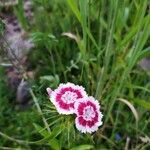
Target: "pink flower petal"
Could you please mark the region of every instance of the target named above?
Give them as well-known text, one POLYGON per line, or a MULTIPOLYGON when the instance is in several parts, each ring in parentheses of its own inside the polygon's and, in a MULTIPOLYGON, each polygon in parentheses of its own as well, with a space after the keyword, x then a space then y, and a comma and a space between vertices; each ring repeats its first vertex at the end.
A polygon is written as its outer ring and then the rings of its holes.
POLYGON ((48 87, 46 90, 49 96, 50 97, 52 93, 52 89, 48 87))

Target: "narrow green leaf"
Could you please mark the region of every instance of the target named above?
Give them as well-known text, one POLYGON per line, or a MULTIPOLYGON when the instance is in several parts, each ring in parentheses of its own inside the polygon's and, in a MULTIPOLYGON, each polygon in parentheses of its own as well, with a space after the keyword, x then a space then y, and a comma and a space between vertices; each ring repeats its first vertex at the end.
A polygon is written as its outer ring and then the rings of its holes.
POLYGON ((47 137, 49 134, 49 133, 46 129, 41 127, 40 125, 33 123, 34 126, 38 133, 39 132, 43 137, 47 137))
POLYGON ((99 50, 99 47, 96 42, 93 36, 89 30, 90 29, 86 28, 86 31, 89 37, 93 43, 97 50, 99 50))
POLYGON ((146 100, 138 99, 139 98, 135 98, 130 100, 134 100, 132 101, 146 109, 150 110, 150 101, 146 100))
POLYGON ((38 141, 32 142, 33 143, 40 144, 47 143, 48 141, 49 145, 53 148, 52 149, 56 150, 60 150, 60 146, 59 142, 56 138, 62 131, 64 128, 61 126, 57 126, 56 129, 55 127, 51 133, 50 133, 46 130, 40 126, 34 123, 34 126, 36 129, 44 138, 38 141))
POLYGON ((138 56, 137 61, 138 61, 146 57, 150 57, 150 47, 149 47, 145 49, 140 52, 138 56))
POLYGON ((58 140, 54 139, 50 141, 49 140, 49 145, 53 148, 51 149, 57 150, 61 150, 61 148, 58 140))
POLYGON ((93 146, 91 145, 82 145, 78 146, 70 149, 73 150, 88 150, 93 148, 93 146))
POLYGON ((67 0, 68 3, 71 9, 77 18, 80 23, 81 23, 81 15, 76 3, 75 2, 74 0, 67 0))

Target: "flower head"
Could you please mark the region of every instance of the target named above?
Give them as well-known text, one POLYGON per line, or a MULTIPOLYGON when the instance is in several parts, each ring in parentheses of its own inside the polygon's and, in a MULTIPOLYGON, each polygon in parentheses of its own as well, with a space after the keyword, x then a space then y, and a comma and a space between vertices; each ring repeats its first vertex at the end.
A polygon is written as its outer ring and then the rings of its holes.
POLYGON ((86 97, 81 99, 75 103, 75 112, 77 116, 75 120, 76 128, 80 131, 84 133, 91 133, 97 131, 99 126, 102 125, 102 118, 103 116, 101 112, 100 111, 100 107, 98 101, 96 100, 92 97, 86 97))
POLYGON ((87 97, 86 93, 83 87, 81 86, 75 85, 72 83, 67 83, 65 84, 60 84, 58 88, 56 90, 52 91, 51 96, 50 94, 50 99, 55 106, 57 110, 60 114, 73 114, 74 112, 74 103, 80 99, 80 98, 84 98, 87 97))

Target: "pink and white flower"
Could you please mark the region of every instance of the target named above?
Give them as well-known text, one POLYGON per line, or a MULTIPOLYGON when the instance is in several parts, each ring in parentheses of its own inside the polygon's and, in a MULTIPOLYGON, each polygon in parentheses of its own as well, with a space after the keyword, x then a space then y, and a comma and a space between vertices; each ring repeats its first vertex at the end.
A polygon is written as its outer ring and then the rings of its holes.
POLYGON ((103 116, 101 112, 100 111, 100 106, 97 100, 96 100, 92 97, 85 97, 87 98, 83 98, 76 102, 74 106, 75 108, 75 112, 77 116, 75 120, 76 128, 83 133, 90 133, 94 132, 98 130, 98 127, 102 125, 102 118, 103 116))
POLYGON ((50 98, 51 101, 55 106, 58 112, 58 113, 63 114, 67 114, 65 115, 72 114, 74 113, 74 103, 80 99, 80 98, 84 98, 88 96, 87 95, 83 87, 81 86, 76 85, 72 83, 67 83, 65 84, 60 84, 58 88, 51 93, 50 98))

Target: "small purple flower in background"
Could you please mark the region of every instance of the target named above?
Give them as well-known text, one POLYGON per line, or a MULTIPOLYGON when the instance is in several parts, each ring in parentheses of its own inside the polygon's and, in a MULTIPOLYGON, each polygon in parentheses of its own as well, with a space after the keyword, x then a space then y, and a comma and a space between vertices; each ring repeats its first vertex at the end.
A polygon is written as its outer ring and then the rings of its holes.
POLYGON ((101 112, 100 111, 100 107, 98 101, 96 100, 92 97, 86 97, 81 99, 75 103, 75 112, 77 116, 75 120, 76 128, 83 133, 90 133, 94 132, 98 130, 98 127, 102 125, 102 118, 103 116, 101 112))
POLYGON ((121 135, 118 133, 115 134, 115 139, 116 141, 120 141, 121 139, 121 135))
POLYGON ((51 92, 50 89, 47 89, 49 96, 50 94, 50 99, 51 101, 55 106, 58 112, 58 113, 63 114, 67 114, 65 115, 72 114, 74 113, 74 103, 80 99, 80 98, 84 98, 88 96, 87 95, 83 87, 81 86, 76 85, 72 83, 67 83, 65 84, 60 84, 58 88, 51 92))

